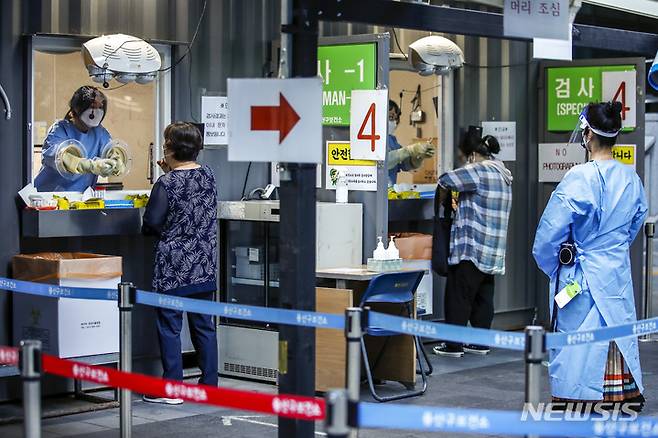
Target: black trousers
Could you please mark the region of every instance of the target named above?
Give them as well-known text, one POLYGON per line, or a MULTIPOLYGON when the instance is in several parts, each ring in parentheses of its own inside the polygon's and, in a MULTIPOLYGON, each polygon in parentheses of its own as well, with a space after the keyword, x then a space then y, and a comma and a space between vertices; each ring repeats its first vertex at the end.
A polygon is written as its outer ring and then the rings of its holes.
MULTIPOLYGON (((451 324, 465 326, 470 322, 472 327, 491 329, 494 312, 493 298, 494 294, 494 275, 482 273, 471 261, 463 261, 456 265, 451 265, 448 272, 445 295, 445 322, 451 324)), ((446 343, 452 347, 459 348, 463 345, 456 343, 446 343)))

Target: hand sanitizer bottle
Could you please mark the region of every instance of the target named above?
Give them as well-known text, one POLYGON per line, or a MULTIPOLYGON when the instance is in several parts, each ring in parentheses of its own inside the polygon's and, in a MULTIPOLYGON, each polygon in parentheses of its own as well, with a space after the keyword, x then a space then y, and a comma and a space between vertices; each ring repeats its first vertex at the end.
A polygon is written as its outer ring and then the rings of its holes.
POLYGON ((386 250, 383 243, 382 238, 380 235, 378 238, 378 243, 377 247, 374 251, 373 254, 373 258, 376 260, 385 260, 386 258, 386 250))
POLYGON ((396 260, 400 258, 400 254, 399 251, 394 242, 394 238, 395 237, 391 236, 387 251, 386 252, 386 258, 389 260, 396 260))

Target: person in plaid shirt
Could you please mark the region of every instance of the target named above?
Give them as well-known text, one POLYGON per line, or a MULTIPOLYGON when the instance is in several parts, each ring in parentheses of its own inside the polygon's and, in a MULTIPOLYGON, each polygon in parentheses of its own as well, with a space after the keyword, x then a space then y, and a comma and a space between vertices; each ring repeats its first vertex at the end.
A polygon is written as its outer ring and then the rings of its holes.
MULTIPOLYGON (((494 275, 503 275, 505 271, 505 255, 508 223, 512 200, 512 175, 502 162, 493 158, 501 149, 495 137, 488 135, 481 138, 481 128, 473 126, 459 148, 467 159, 467 166, 443 174, 439 179, 442 195, 458 192, 455 218, 451 230, 449 265, 445 296, 445 319, 447 323, 465 326, 470 322, 473 327, 490 329, 494 313, 493 299, 494 291, 494 275)), ((452 343, 445 343, 433 349, 436 354, 453 357, 461 357, 464 353, 487 354, 489 347, 452 343)))

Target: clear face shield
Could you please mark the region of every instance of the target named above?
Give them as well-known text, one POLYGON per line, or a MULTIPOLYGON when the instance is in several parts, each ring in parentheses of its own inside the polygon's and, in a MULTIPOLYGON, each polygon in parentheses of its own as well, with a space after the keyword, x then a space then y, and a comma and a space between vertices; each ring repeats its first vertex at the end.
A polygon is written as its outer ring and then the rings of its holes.
POLYGON ((578 143, 589 153, 590 151, 586 137, 587 133, 591 131, 599 136, 611 138, 617 137, 620 131, 619 130, 612 132, 606 132, 592 127, 587 118, 587 107, 585 107, 580 114, 578 120, 577 124, 570 137, 569 144, 578 143))
POLYGON ((569 144, 573 144, 575 143, 580 144, 583 148, 587 150, 584 137, 586 128, 590 127, 587 121, 586 116, 587 106, 581 112, 578 118, 577 123, 569 139, 569 144))

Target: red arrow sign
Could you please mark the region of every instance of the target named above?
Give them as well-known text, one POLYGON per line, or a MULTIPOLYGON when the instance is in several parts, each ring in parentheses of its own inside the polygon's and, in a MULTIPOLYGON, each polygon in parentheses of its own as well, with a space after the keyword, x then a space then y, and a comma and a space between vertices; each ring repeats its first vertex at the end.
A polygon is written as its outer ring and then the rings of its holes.
POLYGON ((279 131, 279 144, 281 144, 300 119, 298 115, 285 98, 282 93, 279 93, 280 101, 278 106, 251 106, 251 131, 279 131))

